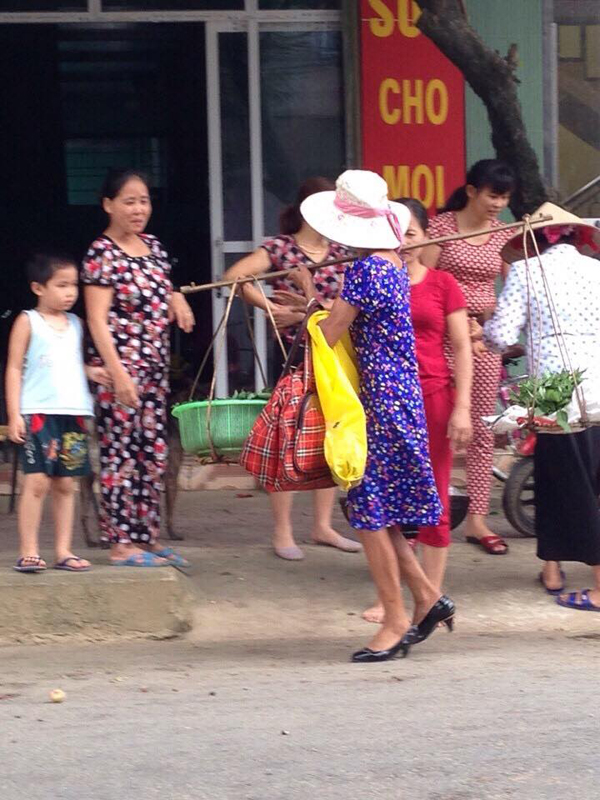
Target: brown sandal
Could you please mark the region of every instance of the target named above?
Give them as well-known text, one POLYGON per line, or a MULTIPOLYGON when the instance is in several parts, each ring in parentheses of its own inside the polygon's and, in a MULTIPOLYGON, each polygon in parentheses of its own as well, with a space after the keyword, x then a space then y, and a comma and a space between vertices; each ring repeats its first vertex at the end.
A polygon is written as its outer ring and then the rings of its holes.
POLYGON ((508 544, 499 536, 495 534, 491 534, 480 538, 470 536, 466 537, 466 542, 480 546, 490 555, 503 555, 507 553, 509 549, 508 544))

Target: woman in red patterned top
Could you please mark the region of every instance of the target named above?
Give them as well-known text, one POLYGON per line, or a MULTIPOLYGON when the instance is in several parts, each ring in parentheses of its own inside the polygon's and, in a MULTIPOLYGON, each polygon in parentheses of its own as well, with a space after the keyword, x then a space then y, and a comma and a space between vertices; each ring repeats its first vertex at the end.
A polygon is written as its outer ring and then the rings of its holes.
MULTIPOLYGON (((422 260, 428 266, 449 272, 455 277, 464 294, 470 315, 477 316, 493 310, 496 302, 495 280, 509 268, 502 261, 501 250, 511 236, 511 231, 494 232, 500 224, 497 217, 506 207, 516 183, 515 176, 510 167, 499 161, 490 159, 476 162, 467 173, 467 183, 452 195, 444 211, 431 221, 429 232, 431 238, 486 229, 490 232, 473 238, 427 247, 422 260)), ((467 485, 470 502, 466 525, 466 540, 479 545, 490 554, 505 554, 508 550, 508 544, 487 527, 486 518, 489 511, 494 439, 493 434, 484 427, 481 418, 494 413, 499 388, 501 357, 485 350, 475 357, 471 406, 473 438, 467 452, 467 485)))
MULTIPOLYGON (((333 190, 335 185, 326 178, 315 177, 305 180, 299 189, 295 203, 285 208, 280 217, 280 235, 265 240, 260 248, 234 264, 224 275, 226 280, 307 266, 348 256, 351 252, 344 246, 329 242, 303 220, 299 208, 304 199, 317 192, 333 190)), ((244 299, 253 306, 266 310, 268 304, 278 328, 289 344, 306 313, 306 298, 291 278, 285 276, 272 279, 273 295, 267 301, 259 289, 250 282, 240 285, 244 299)), ((331 521, 336 489, 321 489, 314 492, 314 519, 312 538, 315 543, 332 546, 347 552, 358 552, 362 549, 360 544, 337 533, 332 527, 331 521)), ((274 519, 273 545, 276 555, 287 560, 300 560, 304 558, 302 550, 295 544, 291 522, 292 492, 269 493, 274 519)), ((337 297, 341 288, 344 268, 343 264, 316 270, 313 275, 317 298, 324 307, 329 307, 337 297)))

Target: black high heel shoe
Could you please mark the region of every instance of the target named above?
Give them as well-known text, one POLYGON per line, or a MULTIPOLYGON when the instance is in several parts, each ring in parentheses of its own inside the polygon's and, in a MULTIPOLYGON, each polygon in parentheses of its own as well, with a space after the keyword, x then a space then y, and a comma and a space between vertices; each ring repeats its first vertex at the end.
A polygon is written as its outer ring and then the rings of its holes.
POLYGON ((444 594, 434 605, 420 623, 411 627, 405 636, 406 642, 410 645, 421 643, 430 636, 437 626, 441 623, 445 624, 449 632, 453 631, 454 622, 455 606, 452 600, 444 594))
POLYGON ((402 638, 396 645, 388 649, 376 651, 369 648, 364 648, 356 652, 352 656, 351 661, 355 663, 376 663, 390 660, 401 654, 399 657, 404 658, 408 656, 410 644, 407 640, 408 632, 402 638))

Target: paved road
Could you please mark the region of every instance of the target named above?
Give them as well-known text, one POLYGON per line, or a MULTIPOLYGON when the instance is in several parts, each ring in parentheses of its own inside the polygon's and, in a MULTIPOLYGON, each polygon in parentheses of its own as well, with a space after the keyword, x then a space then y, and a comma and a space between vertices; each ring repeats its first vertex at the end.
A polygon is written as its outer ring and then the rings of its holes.
MULTIPOLYGON (((265 500, 215 493, 210 497, 185 497, 180 506, 180 526, 188 536, 182 551, 196 563, 190 579, 198 597, 197 628, 183 641, 0 647, 0 796, 2 800, 321 800, 559 800, 597 797, 600 762, 597 752, 597 674, 600 616, 560 609, 539 590, 533 541, 512 539, 510 556, 494 559, 461 542, 452 548, 448 587, 459 608, 457 631, 451 636, 439 631, 405 660, 386 665, 351 665, 348 654, 368 640, 371 628, 358 615, 373 593, 363 558, 309 546, 305 563, 291 564, 275 559, 263 543, 268 520, 265 500), (57 686, 67 691, 67 701, 57 706, 48 703, 48 692, 57 686)), ((589 582, 588 570, 580 565, 566 565, 571 589, 589 582)), ((309 524, 307 498, 297 498, 297 527, 309 524)), ((6 558, 10 522, 3 521, 6 558)))
POLYGON ((0 769, 3 800, 146 800, 306 800, 391 799, 432 800, 562 800, 566 797, 597 797, 600 765, 597 750, 597 640, 591 637, 439 634, 409 658, 386 665, 350 665, 344 660, 353 638, 324 641, 316 637, 294 639, 292 631, 287 641, 230 641, 219 646, 186 642, 10 648, 2 651, 2 693, 14 696, 0 699, 0 769), (62 705, 47 703, 47 692, 58 685, 68 693, 62 705))

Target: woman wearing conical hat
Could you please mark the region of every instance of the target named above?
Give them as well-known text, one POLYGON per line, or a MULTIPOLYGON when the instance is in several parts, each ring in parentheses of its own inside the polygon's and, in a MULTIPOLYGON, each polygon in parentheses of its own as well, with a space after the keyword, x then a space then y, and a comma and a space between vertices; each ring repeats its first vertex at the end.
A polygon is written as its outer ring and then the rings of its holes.
MULTIPOLYGON (((528 258, 524 260, 522 233, 514 237, 504 247, 503 258, 512 265, 492 318, 484 325, 483 341, 496 352, 501 352, 525 334, 530 375, 538 377, 567 370, 585 370, 582 390, 587 386, 600 386, 600 262, 590 256, 600 254, 600 230, 553 204, 546 203, 532 216, 551 215, 553 221, 532 224, 541 257, 535 256, 533 243, 528 239, 528 258)), ((600 515, 597 507, 600 490, 600 427, 590 427, 582 431, 564 435, 539 434, 534 456, 537 556, 544 562, 539 581, 548 593, 556 596, 559 604, 574 609, 600 611, 600 515), (578 561, 593 567, 594 588, 565 594, 566 577, 561 568, 561 561, 578 561)))

